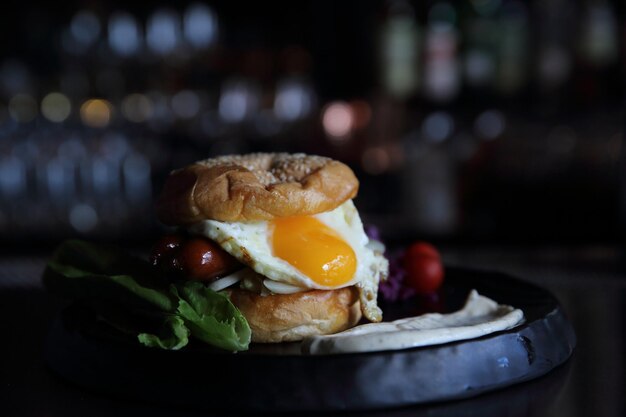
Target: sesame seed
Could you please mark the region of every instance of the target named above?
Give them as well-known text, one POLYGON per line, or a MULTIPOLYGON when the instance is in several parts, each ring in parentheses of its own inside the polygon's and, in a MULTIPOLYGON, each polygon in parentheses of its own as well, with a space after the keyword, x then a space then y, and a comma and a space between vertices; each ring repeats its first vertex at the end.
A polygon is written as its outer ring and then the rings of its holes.
POLYGON ((244 167, 253 173, 260 183, 266 186, 280 183, 299 182, 312 173, 327 164, 331 159, 313 155, 308 155, 301 153, 296 154, 280 153, 254 153, 246 155, 232 155, 222 156, 198 162, 198 163, 210 168, 220 165, 236 165, 244 167))

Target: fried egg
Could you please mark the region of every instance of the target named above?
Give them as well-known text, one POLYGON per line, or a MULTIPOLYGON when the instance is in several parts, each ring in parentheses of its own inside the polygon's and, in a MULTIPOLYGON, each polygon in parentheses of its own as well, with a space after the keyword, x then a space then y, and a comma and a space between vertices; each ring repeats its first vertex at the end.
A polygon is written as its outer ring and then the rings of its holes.
POLYGON ((334 210, 310 216, 281 218, 270 221, 242 222, 224 222, 213 220, 205 220, 190 227, 192 233, 204 235, 221 245, 225 250, 261 276, 263 287, 273 293, 291 293, 313 289, 330 290, 355 285, 359 289, 362 308, 366 317, 373 321, 380 321, 381 314, 376 304, 376 299, 379 280, 387 274, 388 264, 382 254, 368 247, 369 240, 363 229, 363 225, 353 202, 349 200, 334 210))

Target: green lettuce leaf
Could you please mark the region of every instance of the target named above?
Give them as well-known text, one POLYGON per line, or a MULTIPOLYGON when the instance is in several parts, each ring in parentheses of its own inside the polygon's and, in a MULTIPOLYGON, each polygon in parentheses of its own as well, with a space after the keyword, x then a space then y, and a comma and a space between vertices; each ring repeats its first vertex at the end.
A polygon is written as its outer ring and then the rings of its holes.
POLYGON ((168 291, 168 287, 161 284, 164 280, 149 263, 129 255, 115 248, 103 245, 97 245, 77 240, 71 240, 64 243, 58 248, 49 262, 43 276, 44 285, 51 291, 74 299, 95 300, 124 305, 129 308, 148 309, 156 309, 160 311, 174 312, 177 306, 177 299, 168 291))
POLYGON ((187 344, 190 335, 210 345, 233 351, 247 349, 250 341, 250 328, 244 317, 228 298, 205 287, 202 283, 190 281, 176 285, 168 284, 165 278, 146 261, 129 255, 113 247, 93 244, 77 240, 72 240, 64 243, 57 249, 44 272, 43 282, 50 291, 78 301, 90 307, 102 318, 118 329, 136 336, 141 343, 147 346, 165 349, 179 349, 187 344))
POLYGON ((199 282, 188 281, 181 285, 172 289, 179 297, 178 313, 183 317, 193 336, 197 338, 220 348, 234 351, 247 349, 251 338, 251 330, 246 320, 239 310, 235 307, 225 295, 218 293, 207 288, 199 282))
POLYGON ((187 345, 189 334, 189 329, 185 326, 184 321, 181 317, 174 315, 166 318, 159 334, 141 333, 137 336, 139 341, 143 344, 149 347, 156 347, 164 349, 177 350, 187 345))

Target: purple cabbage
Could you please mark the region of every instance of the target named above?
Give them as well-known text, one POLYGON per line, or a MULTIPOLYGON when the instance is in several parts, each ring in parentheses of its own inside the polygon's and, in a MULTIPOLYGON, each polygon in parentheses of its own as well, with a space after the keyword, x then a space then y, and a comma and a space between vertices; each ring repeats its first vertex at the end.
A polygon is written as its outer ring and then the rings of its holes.
MULTIPOLYGON (((406 273, 402 265, 402 261, 403 251, 398 251, 390 255, 387 251, 385 255, 389 261, 389 275, 387 280, 380 283, 379 288, 379 293, 383 301, 392 302, 405 300, 415 295, 415 290, 405 284, 405 279, 406 273)), ((364 228, 367 235, 370 239, 375 240, 382 241, 380 231, 378 227, 374 225, 366 225, 364 228)))
POLYGON ((380 231, 378 227, 374 225, 369 224, 364 226, 364 229, 366 234, 370 239, 375 240, 382 242, 381 235, 380 231))
POLYGON ((379 284, 379 293, 384 301, 392 302, 405 300, 415 295, 416 293, 414 289, 406 285, 405 281, 406 273, 402 264, 403 251, 399 251, 391 255, 387 255, 389 262, 389 275, 387 280, 379 284))

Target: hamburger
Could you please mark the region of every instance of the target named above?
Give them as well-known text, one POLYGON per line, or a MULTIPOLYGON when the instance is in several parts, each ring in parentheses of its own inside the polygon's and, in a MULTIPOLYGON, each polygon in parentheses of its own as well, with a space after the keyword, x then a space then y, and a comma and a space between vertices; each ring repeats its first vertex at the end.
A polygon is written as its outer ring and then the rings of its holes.
POLYGON ((354 326, 364 316, 368 321, 378 322, 383 318, 377 303, 378 283, 388 275, 388 264, 379 246, 372 244, 365 233, 361 220, 352 200, 357 194, 359 183, 352 170, 341 162, 324 157, 301 154, 271 153, 223 156, 204 160, 172 172, 166 180, 156 206, 157 217, 163 223, 177 228, 177 233, 165 236, 154 246, 151 262, 184 280, 202 280, 209 288, 224 293, 243 315, 250 326, 253 342, 268 343, 301 340, 309 336, 335 333, 354 326))

